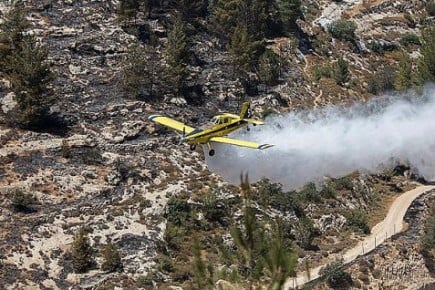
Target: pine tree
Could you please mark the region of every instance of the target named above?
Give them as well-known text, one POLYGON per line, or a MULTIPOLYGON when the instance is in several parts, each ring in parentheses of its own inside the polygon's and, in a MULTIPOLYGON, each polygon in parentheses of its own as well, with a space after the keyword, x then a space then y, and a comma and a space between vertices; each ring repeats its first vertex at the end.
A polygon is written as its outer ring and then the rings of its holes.
POLYGON ((84 228, 80 228, 74 236, 73 241, 71 252, 73 265, 74 270, 78 273, 83 273, 89 270, 94 263, 93 256, 93 251, 88 238, 87 233, 84 228))
POLYGON ((119 270, 121 270, 123 266, 121 261, 121 257, 119 252, 115 246, 114 244, 110 243, 104 246, 103 245, 102 251, 103 259, 102 268, 104 271, 113 272, 119 270))
POLYGON ((423 81, 435 81, 435 25, 425 29, 422 34, 422 41, 421 52, 422 56, 419 61, 418 68, 421 80, 423 81))
POLYGON ((349 79, 349 66, 348 62, 341 57, 340 57, 338 61, 338 62, 333 65, 333 76, 337 84, 342 85, 348 81, 349 79))
POLYGON ((183 22, 191 22, 195 19, 202 16, 205 16, 204 13, 206 7, 207 1, 201 0, 173 0, 169 1, 169 7, 173 8, 177 10, 183 22))
POLYGON ((413 83, 412 78, 412 62, 410 58, 406 52, 402 52, 399 58, 399 65, 395 81, 394 86, 397 91, 404 91, 412 87, 413 83))
POLYGON ((171 30, 168 34, 168 41, 167 46, 165 52, 167 67, 166 72, 170 86, 175 94, 179 94, 184 87, 187 74, 188 46, 186 34, 184 30, 184 26, 182 20, 179 18, 177 18, 171 30))
POLYGON ((251 66, 253 62, 254 47, 253 43, 249 37, 246 27, 242 26, 238 26, 234 31, 229 45, 229 50, 233 55, 234 63, 238 69, 248 70, 251 66))
POLYGON ((294 30, 297 25, 296 23, 297 19, 301 18, 303 15, 301 8, 301 1, 299 0, 277 0, 278 10, 279 8, 280 19, 282 23, 284 32, 290 32, 294 30))
POLYGON ((18 104, 17 109, 11 113, 11 123, 16 123, 22 126, 29 127, 39 126, 50 113, 50 107, 54 104, 56 100, 52 94, 49 85, 53 77, 48 60, 47 62, 48 53, 47 49, 33 36, 25 33, 25 29, 29 27, 29 24, 25 18, 25 12, 21 6, 16 4, 5 17, 7 19, 1 24, 0 43, 0 68, 10 82, 18 104))
POLYGON ((264 84, 269 85, 274 85, 278 83, 279 73, 280 67, 279 60, 275 53, 271 50, 270 49, 266 49, 266 50, 261 56, 259 60, 258 71, 257 73, 260 79, 264 84))
POLYGON ((143 4, 143 8, 144 12, 147 16, 147 18, 150 18, 152 12, 154 8, 159 7, 161 3, 161 1, 157 0, 143 0, 142 2, 143 4))
POLYGON ((160 63, 160 59, 154 47, 147 45, 143 47, 139 45, 131 46, 128 51, 122 67, 121 76, 121 84, 124 90, 132 94, 136 98, 142 98, 146 100, 153 100, 158 95, 158 76, 162 70, 160 63))
POLYGON ((302 248, 307 249, 312 243, 315 236, 315 230, 313 224, 313 223, 309 218, 305 217, 302 218, 301 217, 295 227, 295 235, 298 243, 302 248))
POLYGON ((216 35, 222 39, 227 41, 231 35, 233 35, 235 28, 239 25, 243 23, 246 18, 243 14, 244 9, 245 5, 245 0, 218 0, 215 6, 211 17, 211 21, 213 29, 216 35))
POLYGON ((24 34, 23 32, 30 27, 30 22, 26 18, 26 12, 21 2, 15 2, 15 3, 10 10, 4 17, 4 21, 0 23, 0 70, 4 73, 8 73, 10 69, 10 65, 8 62, 8 58, 15 53, 21 50, 23 42, 24 34))
POLYGON ((266 36, 268 26, 268 22, 272 21, 270 11, 272 10, 271 5, 272 7, 271 1, 257 0, 218 0, 216 4, 213 8, 213 11, 211 19, 213 29, 217 35, 227 42, 229 40, 229 36, 233 35, 237 27, 246 27, 249 38, 254 41, 261 40, 266 36))
POLYGON ((136 16, 139 11, 140 5, 141 0, 120 0, 118 4, 117 11, 118 19, 120 22, 124 22, 129 21, 133 19, 136 20, 136 16))
POLYGON ((251 0, 247 2, 246 8, 247 12, 246 26, 248 29, 248 33, 251 39, 256 40, 262 40, 266 35, 268 16, 267 1, 261 0, 251 0))
POLYGON ((50 108, 56 101, 51 91, 48 86, 53 78, 47 59, 48 51, 31 36, 26 36, 23 42, 23 46, 22 51, 9 58, 11 71, 7 74, 10 81, 18 104, 18 111, 16 114, 16 122, 27 127, 38 126, 42 120, 50 114, 50 108))

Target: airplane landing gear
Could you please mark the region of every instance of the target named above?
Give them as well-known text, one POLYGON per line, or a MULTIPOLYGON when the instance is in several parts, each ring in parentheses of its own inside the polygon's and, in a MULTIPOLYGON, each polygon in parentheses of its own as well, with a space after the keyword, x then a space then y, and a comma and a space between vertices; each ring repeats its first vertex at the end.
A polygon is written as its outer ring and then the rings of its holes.
POLYGON ((249 133, 250 129, 250 128, 248 127, 246 128, 249 133))
POLYGON ((196 148, 196 144, 191 144, 190 146, 190 150, 194 151, 196 148))
POLYGON ((214 156, 215 154, 215 150, 213 149, 212 148, 210 144, 211 143, 207 143, 207 146, 209 150, 209 156, 214 156))

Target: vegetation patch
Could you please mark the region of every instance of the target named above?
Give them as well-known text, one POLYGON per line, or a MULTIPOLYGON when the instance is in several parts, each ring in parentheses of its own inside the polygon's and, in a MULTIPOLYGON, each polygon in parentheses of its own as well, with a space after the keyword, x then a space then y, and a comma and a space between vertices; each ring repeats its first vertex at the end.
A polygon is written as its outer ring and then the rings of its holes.
POLYGON ((24 191, 20 189, 16 189, 12 192, 11 203, 12 209, 17 212, 28 213, 35 211, 34 207, 33 207, 36 203, 36 199, 32 194, 24 192, 24 191))
POLYGON ((327 265, 325 268, 321 269, 320 274, 326 281, 329 286, 334 289, 349 289, 352 285, 352 279, 349 273, 344 270, 344 263, 343 259, 339 259, 327 265))
POLYGON ((429 208, 428 216, 427 217, 424 228, 424 233, 421 239, 421 252, 425 260, 426 265, 431 273, 435 273, 435 202, 432 202, 429 208))
POLYGON ((347 225, 349 226, 356 231, 360 232, 364 234, 368 234, 370 233, 370 229, 368 225, 368 221, 367 214, 363 211, 360 209, 356 209, 348 211, 344 214, 347 220, 347 225))
POLYGON ((357 27, 357 24, 353 21, 352 21, 340 19, 335 21, 334 21, 330 24, 328 28, 333 37, 343 41, 351 41, 355 40, 356 34, 355 36, 355 31, 357 27))

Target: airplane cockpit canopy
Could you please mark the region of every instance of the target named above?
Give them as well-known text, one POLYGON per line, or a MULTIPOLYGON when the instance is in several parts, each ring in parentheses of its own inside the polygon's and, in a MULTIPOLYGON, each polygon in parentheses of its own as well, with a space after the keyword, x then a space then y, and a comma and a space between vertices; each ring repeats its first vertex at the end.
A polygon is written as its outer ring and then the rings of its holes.
POLYGON ((211 119, 211 123, 216 125, 221 124, 228 123, 230 120, 230 118, 226 116, 225 116, 220 115, 216 116, 211 119))

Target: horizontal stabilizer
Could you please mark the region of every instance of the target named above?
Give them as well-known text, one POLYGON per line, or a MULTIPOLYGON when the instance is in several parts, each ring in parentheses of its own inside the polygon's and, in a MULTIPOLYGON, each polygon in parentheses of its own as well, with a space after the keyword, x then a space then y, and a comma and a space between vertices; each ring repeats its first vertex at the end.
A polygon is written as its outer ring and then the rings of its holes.
POLYGON ((253 149, 259 149, 261 150, 269 148, 275 145, 267 144, 261 144, 254 142, 241 140, 224 137, 213 137, 209 139, 211 140, 209 141, 215 142, 229 144, 238 146, 243 147, 245 147, 253 149))
POLYGON ((245 118, 244 121, 245 121, 252 124, 257 125, 262 125, 265 123, 262 121, 250 118, 245 118))

